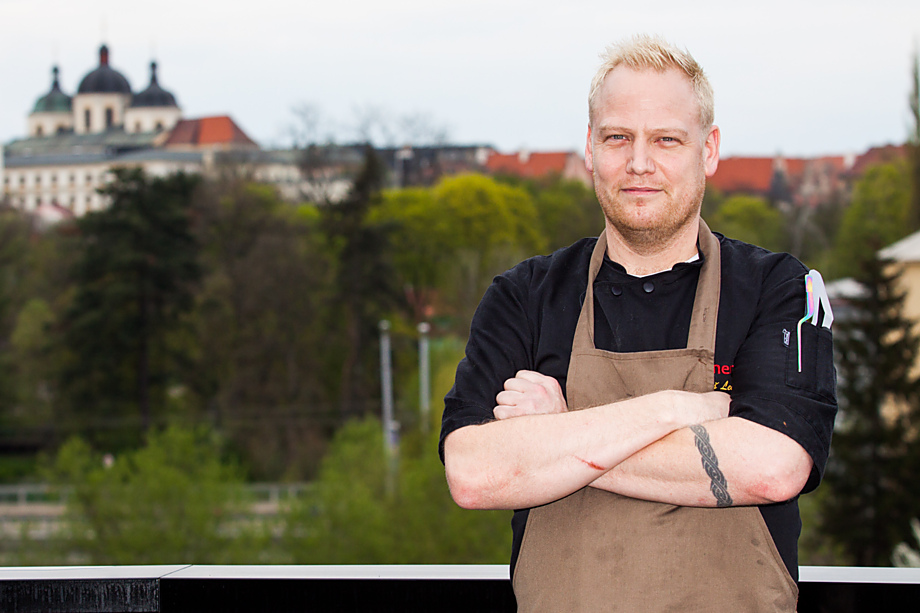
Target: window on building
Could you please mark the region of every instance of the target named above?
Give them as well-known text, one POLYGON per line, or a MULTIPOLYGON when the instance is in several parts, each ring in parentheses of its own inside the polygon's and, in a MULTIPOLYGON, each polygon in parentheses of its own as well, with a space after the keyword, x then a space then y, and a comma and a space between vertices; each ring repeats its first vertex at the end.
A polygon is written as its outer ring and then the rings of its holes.
POLYGON ((162 122, 161 121, 157 121, 155 126, 155 130, 158 132, 162 131, 164 128, 164 126, 162 122))
POLYGON ((52 174, 51 176, 51 180, 52 184, 57 184, 57 176, 56 174, 52 174))
POLYGON ((91 174, 87 173, 86 176, 86 183, 88 184, 92 184, 93 179, 91 174))
POLYGON ((91 126, 91 114, 89 109, 85 109, 84 114, 84 122, 86 131, 89 131, 91 126))
POLYGON ((35 136, 41 137, 42 135, 43 137, 43 130, 41 125, 37 126, 35 132, 35 136))
POLYGON ((72 172, 69 177, 69 181, 72 186, 75 182, 75 176, 72 172))
POLYGON ((139 133, 142 131, 142 127, 140 122, 136 122, 135 125, 135 130, 133 130, 137 133, 139 133))
POLYGON ((40 185, 42 182, 40 173, 35 176, 35 181, 34 181, 36 185, 40 185))
POLYGON ((105 123, 106 129, 113 127, 114 123, 114 114, 112 108, 105 108, 105 123))

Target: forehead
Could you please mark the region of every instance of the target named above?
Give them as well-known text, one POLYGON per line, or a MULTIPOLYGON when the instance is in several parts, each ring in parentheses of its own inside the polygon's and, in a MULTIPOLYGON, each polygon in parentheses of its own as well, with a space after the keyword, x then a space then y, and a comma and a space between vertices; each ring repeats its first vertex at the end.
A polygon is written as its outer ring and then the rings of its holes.
POLYGON ((680 123, 686 128, 700 128, 700 107, 690 79, 682 72, 674 68, 661 72, 650 70, 637 70, 622 65, 610 71, 598 92, 595 104, 594 123, 603 125, 611 121, 620 122, 625 121, 646 123, 651 122, 680 123))

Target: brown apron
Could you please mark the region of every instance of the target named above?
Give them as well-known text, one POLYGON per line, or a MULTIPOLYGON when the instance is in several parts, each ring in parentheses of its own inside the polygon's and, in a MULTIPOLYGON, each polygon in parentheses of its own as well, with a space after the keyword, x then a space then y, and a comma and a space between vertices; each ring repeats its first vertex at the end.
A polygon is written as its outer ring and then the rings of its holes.
MULTIPOLYGON (((758 507, 704 508, 684 507, 629 498, 588 486, 562 499, 530 511, 513 580, 520 612, 571 612, 594 611, 639 612, 795 612, 798 590, 780 557, 758 507)), ((586 295, 576 329, 567 380, 568 408, 578 410, 666 389, 706 392, 713 390, 714 351, 720 288, 720 253, 718 240, 701 220, 699 240, 704 259, 698 282, 686 349, 614 354, 594 348, 594 302, 593 285, 606 251, 606 236, 601 234, 591 259, 586 295)))

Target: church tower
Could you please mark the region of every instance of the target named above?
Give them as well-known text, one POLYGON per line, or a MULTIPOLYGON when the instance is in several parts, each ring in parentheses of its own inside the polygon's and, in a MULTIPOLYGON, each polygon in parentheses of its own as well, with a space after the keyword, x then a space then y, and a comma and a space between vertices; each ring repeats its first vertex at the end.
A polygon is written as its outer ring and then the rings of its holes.
POLYGON ((109 51, 107 46, 102 45, 99 52, 99 66, 83 78, 73 99, 74 130, 76 134, 91 134, 102 133, 117 128, 123 128, 126 110, 131 102, 132 94, 129 82, 122 74, 109 66, 109 51))

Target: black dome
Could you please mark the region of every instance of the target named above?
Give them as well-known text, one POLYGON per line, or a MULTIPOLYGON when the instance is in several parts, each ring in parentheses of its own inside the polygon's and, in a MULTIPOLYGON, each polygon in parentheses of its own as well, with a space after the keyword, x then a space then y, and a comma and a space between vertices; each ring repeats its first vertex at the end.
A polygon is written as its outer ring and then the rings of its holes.
POLYGON ((58 77, 59 73, 58 66, 53 66, 53 81, 51 89, 47 94, 38 99, 33 108, 33 113, 50 112, 70 112, 72 109, 72 104, 71 97, 66 94, 60 89, 58 77))
POLYGON ((178 107, 175 97, 169 92, 164 89, 158 84, 156 72, 157 68, 156 62, 151 62, 151 78, 150 85, 144 90, 134 96, 130 106, 133 108, 144 107, 178 107))
POLYGON ((104 45, 100 47, 100 63, 99 67, 88 74, 84 77, 79 86, 77 92, 79 94, 102 93, 112 93, 131 94, 131 88, 129 83, 125 77, 119 72, 111 68, 108 64, 108 47, 104 45))

